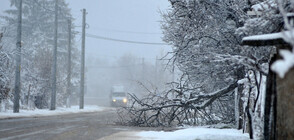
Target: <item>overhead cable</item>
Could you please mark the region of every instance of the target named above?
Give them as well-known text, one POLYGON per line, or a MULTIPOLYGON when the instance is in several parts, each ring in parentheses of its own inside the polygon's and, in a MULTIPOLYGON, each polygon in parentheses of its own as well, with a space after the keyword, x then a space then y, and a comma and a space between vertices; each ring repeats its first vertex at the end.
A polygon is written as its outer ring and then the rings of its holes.
POLYGON ((165 43, 159 43, 149 42, 133 41, 127 40, 117 39, 101 36, 95 35, 86 33, 86 36, 89 37, 99 39, 113 41, 127 43, 137 44, 152 45, 169 45, 165 43))

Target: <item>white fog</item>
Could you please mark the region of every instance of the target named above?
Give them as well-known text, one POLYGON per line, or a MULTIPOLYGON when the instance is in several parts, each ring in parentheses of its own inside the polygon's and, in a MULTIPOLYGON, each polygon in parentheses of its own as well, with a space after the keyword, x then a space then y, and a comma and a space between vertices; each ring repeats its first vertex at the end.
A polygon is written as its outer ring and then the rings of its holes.
POLYGON ((264 140, 294 139, 294 81, 294 0, 127 0, 0 0, 0 140, 15 140, 54 139, 61 140, 172 140, 247 140, 251 139, 264 140))

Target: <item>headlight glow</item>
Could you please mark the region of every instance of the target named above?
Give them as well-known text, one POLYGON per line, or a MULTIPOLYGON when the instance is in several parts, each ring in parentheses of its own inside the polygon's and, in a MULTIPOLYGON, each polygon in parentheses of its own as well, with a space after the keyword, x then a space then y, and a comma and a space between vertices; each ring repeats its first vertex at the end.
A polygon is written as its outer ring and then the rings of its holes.
POLYGON ((116 99, 113 99, 113 102, 116 102, 116 99))
POLYGON ((125 97, 123 100, 124 103, 127 103, 127 99, 125 97))

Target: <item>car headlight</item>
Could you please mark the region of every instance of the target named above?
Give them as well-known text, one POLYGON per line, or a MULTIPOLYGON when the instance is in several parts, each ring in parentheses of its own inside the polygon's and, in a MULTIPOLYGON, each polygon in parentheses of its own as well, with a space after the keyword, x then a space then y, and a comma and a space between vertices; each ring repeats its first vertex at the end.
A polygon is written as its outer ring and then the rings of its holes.
POLYGON ((123 100, 123 103, 127 103, 127 99, 125 97, 123 100))
POLYGON ((116 102, 116 99, 113 99, 113 102, 116 102))

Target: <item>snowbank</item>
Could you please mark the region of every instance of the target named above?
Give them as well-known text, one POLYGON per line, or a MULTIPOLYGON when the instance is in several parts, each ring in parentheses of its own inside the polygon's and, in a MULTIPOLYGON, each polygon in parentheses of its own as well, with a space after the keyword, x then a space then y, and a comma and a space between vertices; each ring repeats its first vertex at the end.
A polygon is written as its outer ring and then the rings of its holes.
POLYGON ((161 131, 161 132, 152 131, 140 132, 135 135, 141 137, 141 140, 146 140, 150 139, 155 140, 188 140, 203 139, 208 140, 206 139, 213 140, 249 140, 249 136, 247 133, 243 134, 240 130, 232 129, 222 129, 208 128, 199 127, 195 128, 191 128, 179 130, 172 132, 165 132, 161 131))
POLYGON ((79 107, 80 106, 73 106, 70 108, 57 108, 56 110, 52 111, 48 109, 41 109, 29 110, 25 110, 21 109, 19 113, 13 113, 13 110, 8 110, 5 112, 0 112, 0 119, 15 118, 28 117, 32 117, 49 116, 60 115, 76 113, 87 113, 94 112, 103 111, 105 108, 97 106, 85 106, 84 109, 80 110, 79 107))

